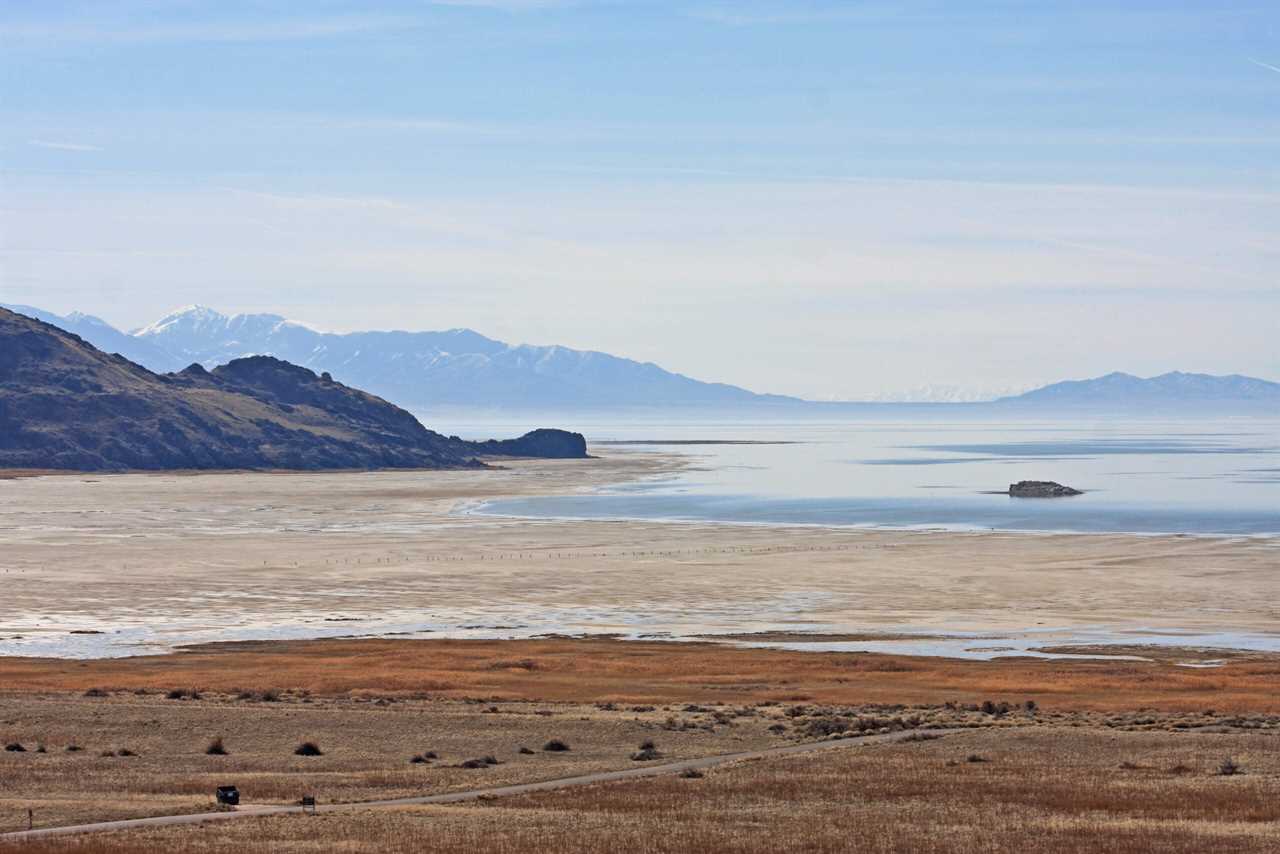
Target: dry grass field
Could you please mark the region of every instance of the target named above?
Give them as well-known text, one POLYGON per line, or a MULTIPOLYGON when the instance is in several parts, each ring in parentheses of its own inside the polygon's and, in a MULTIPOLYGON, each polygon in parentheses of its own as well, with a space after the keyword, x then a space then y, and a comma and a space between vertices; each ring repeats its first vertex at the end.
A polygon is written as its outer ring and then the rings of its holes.
POLYGON ((130 854, 158 851, 372 852, 398 854, 427 850, 443 852, 719 852, 834 851, 1022 854, 1028 850, 1080 854, 1274 852, 1280 845, 1280 757, 1274 735, 1119 732, 1040 726, 975 730, 931 740, 740 764, 708 772, 698 780, 673 776, 447 807, 414 807, 254 819, 203 826, 152 829, 33 844, 12 851, 130 854), (1228 752, 1239 762, 1240 774, 1222 776, 1217 770, 1228 752))
POLYGON ((40 826, 206 811, 215 785, 235 783, 248 804, 293 803, 305 793, 330 803, 471 789, 637 766, 631 754, 648 739, 670 760, 784 744, 912 729, 926 734, 918 741, 747 763, 709 771, 704 779, 663 778, 523 796, 470 806, 369 809, 307 817, 262 817, 211 826, 155 829, 28 845, 23 850, 131 852, 160 850, 383 851, 499 851, 776 851, 1013 851, 1035 846, 1057 851, 1265 851, 1280 841, 1280 660, 1262 655, 1236 655, 1219 668, 1183 668, 1172 661, 968 661, 847 653, 804 653, 714 645, 551 639, 527 641, 336 640, 213 645, 173 655, 91 661, 0 659, 0 742, 25 748, 0 752, 0 831, 21 829, 31 808, 40 826), (304 740, 320 746, 320 757, 293 754, 304 740), (1216 773, 1229 755, 1244 773, 1216 773), (553 738, 569 743, 569 752, 543 750, 553 738), (489 757, 498 763, 465 769, 464 761, 489 757), (226 755, 205 752, 219 738, 226 755), (930 729, 961 729, 936 739, 930 729))
POLYGON ((659 743, 663 756, 675 759, 746 750, 789 742, 787 737, 767 731, 774 721, 754 709, 722 711, 719 724, 711 712, 691 715, 676 707, 617 707, 571 704, 502 703, 497 705, 425 700, 334 700, 287 693, 270 702, 205 692, 197 699, 170 700, 162 693, 91 698, 63 696, 0 698, 0 742, 23 745, 24 752, 0 752, 0 832, 25 828, 27 808, 33 808, 40 826, 209 810, 216 785, 237 784, 246 803, 295 803, 304 793, 332 802, 407 796, 553 778, 631 766, 630 757, 647 738, 659 743), (321 748, 321 756, 296 756, 294 749, 307 740, 321 748), (490 757, 500 763, 476 769, 458 767, 468 760, 490 757), (545 744, 560 739, 572 749, 546 752, 545 744), (207 748, 220 738, 226 755, 207 755, 207 748))

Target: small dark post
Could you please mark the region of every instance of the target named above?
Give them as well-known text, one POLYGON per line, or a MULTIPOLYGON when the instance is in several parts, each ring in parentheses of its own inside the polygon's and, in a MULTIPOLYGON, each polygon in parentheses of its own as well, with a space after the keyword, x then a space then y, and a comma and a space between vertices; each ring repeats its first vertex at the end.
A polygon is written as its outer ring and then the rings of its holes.
POLYGON ((28 829, 29 831, 33 829, 33 809, 29 808, 28 811, 28 829))
POLYGON ((312 814, 316 814, 316 800, 314 795, 304 795, 301 799, 301 804, 304 814, 308 813, 312 814))

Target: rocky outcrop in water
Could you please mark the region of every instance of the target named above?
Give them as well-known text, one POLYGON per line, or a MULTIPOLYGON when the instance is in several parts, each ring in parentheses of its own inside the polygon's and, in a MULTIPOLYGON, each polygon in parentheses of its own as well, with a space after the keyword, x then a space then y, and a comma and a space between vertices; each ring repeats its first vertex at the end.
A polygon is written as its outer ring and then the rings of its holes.
POLYGON ((1010 485, 1008 492, 1011 497, 1030 498, 1046 498, 1075 496, 1083 494, 1081 491, 1052 481, 1021 481, 1010 485))
POLYGON ((585 438, 580 434, 560 430, 543 428, 534 430, 516 439, 502 440, 491 440, 473 443, 478 452, 485 455, 544 458, 582 458, 587 456, 585 438))

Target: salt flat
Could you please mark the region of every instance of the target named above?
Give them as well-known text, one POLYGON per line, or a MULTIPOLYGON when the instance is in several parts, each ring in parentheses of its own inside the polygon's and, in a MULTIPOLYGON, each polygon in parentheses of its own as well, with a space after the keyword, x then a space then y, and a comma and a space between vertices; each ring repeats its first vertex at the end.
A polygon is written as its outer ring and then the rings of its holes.
POLYGON ((552 632, 671 636, 772 630, 959 634, 948 647, 896 648, 900 651, 1001 653, 1034 644, 1140 632, 1127 640, 1213 634, 1218 646, 1278 643, 1280 544, 1276 539, 873 531, 835 528, 654 522, 523 520, 468 514, 469 504, 490 498, 583 492, 607 484, 652 477, 689 463, 676 457, 611 449, 601 458, 584 461, 504 461, 500 470, 297 474, 65 475, 0 479, 0 655, 127 655, 209 640, 405 633, 416 637, 520 637, 552 632))

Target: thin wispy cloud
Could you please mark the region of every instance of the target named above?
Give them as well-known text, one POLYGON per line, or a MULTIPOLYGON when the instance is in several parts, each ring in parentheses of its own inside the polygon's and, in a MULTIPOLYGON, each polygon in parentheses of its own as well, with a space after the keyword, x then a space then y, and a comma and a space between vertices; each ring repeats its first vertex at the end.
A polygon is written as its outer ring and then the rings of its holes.
POLYGON ((901 7, 875 4, 780 3, 756 3, 739 2, 700 5, 689 8, 683 13, 688 17, 714 23, 737 27, 861 20, 876 20, 903 16, 904 11, 901 7))
POLYGON ((155 24, 110 21, 54 22, 35 22, 0 25, 0 37, 16 40, 127 43, 184 42, 258 42, 306 40, 412 28, 421 25, 421 19, 406 16, 362 15, 266 20, 220 20, 185 23, 155 24))
POLYGON ((1265 69, 1278 73, 1280 73, 1280 67, 1256 59, 1250 58, 1249 61, 1253 64, 1265 69))
POLYGON ((82 152, 96 152, 104 150, 101 147, 93 145, 80 143, 34 139, 29 139, 28 144, 36 147, 63 151, 82 152))
POLYGON ((429 0, 428 5, 480 8, 510 11, 522 11, 546 9, 586 5, 582 0, 429 0))
POLYGON ((362 4, 348 4, 347 8, 322 14, 306 14, 304 5, 275 4, 274 8, 252 4, 246 8, 234 3, 190 3, 170 16, 149 8, 147 4, 118 6, 101 8, 86 4, 82 14, 70 16, 31 14, 6 20, 0 17, 0 37, 33 42, 58 41, 120 43, 160 43, 171 42, 242 43, 322 39, 382 32, 408 31, 433 23, 432 7, 438 13, 446 9, 513 12, 545 10, 586 5, 585 0, 423 0, 415 4, 395 6, 395 12, 371 12, 362 4))

